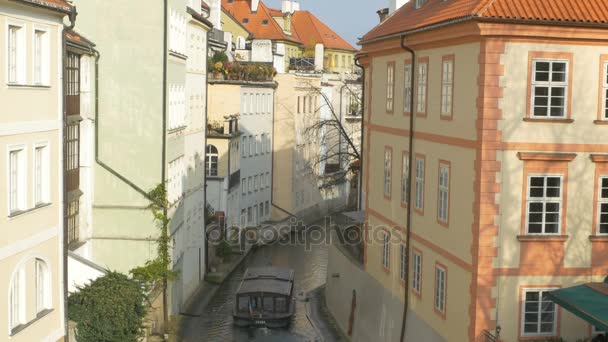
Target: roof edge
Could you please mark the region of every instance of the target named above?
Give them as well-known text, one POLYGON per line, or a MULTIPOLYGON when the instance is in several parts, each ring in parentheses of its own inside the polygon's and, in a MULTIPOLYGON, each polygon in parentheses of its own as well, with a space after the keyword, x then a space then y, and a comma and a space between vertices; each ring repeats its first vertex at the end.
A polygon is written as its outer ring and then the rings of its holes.
POLYGON ((52 5, 48 3, 45 3, 39 0, 8 0, 10 1, 22 3, 26 5, 48 9, 53 11, 60 12, 66 14, 70 14, 72 11, 74 7, 72 6, 60 6, 52 5))

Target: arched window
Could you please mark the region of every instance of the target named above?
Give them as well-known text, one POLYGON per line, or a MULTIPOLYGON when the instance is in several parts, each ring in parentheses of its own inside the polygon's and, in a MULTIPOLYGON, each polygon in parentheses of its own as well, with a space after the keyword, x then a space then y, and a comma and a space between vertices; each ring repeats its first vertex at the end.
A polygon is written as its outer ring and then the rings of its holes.
POLYGON ((206 172, 207 176, 217 176, 218 174, 218 152, 217 148, 213 145, 207 145, 206 162, 206 172))
POLYGON ((52 304, 51 297, 52 299, 51 290, 51 279, 49 269, 47 265, 44 261, 40 259, 35 259, 36 285, 36 302, 37 314, 43 311, 51 308, 52 304))
POLYGON ((9 294, 9 324, 10 334, 16 328, 25 323, 26 323, 26 286, 25 288, 26 278, 25 265, 21 265, 17 271, 14 274, 11 280, 9 294))

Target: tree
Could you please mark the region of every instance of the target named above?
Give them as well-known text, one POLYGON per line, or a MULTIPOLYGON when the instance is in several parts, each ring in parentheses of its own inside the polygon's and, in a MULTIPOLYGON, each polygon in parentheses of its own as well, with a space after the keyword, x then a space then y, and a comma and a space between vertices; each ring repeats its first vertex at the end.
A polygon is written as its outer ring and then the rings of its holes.
POLYGON ((139 283, 123 274, 115 272, 110 272, 104 276, 99 278, 87 285, 78 288, 78 292, 73 293, 68 299, 68 316, 70 320, 76 322, 76 339, 80 342, 136 342, 143 336, 144 318, 146 314, 146 297, 142 288, 139 283))

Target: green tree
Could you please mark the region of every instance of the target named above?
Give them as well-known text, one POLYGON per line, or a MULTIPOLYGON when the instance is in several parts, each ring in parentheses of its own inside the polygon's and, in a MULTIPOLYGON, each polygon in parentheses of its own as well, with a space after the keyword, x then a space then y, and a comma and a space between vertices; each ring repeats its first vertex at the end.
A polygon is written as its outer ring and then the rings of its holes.
POLYGON ((80 342, 136 342, 143 334, 144 318, 146 314, 146 297, 139 283, 123 274, 115 272, 111 272, 82 287, 68 298, 68 318, 76 323, 76 339, 80 342))

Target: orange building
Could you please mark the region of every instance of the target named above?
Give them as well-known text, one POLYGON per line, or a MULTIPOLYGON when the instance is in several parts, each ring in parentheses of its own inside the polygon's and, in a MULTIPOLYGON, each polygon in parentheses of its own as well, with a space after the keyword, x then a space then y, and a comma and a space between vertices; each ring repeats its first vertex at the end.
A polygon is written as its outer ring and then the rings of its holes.
POLYGON ((364 155, 363 165, 366 219, 365 272, 372 280, 363 293, 376 299, 373 305, 358 304, 354 313, 353 341, 399 341, 404 303, 408 304, 405 341, 475 341, 500 332, 501 342, 561 337, 572 341, 595 334, 595 328, 547 299, 547 292, 587 282, 601 282, 608 273, 608 104, 608 0, 411 0, 363 37, 359 60, 365 68, 364 155), (408 241, 408 212, 411 220, 408 241))

